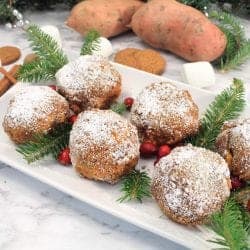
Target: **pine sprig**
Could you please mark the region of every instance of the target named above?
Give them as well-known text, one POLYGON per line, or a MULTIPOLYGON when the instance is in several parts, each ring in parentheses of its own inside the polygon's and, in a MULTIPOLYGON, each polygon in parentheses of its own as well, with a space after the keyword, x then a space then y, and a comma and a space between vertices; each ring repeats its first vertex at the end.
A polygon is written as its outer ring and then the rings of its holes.
POLYGON ((113 103, 110 107, 110 108, 112 111, 121 115, 125 113, 127 109, 126 105, 123 103, 113 103))
POLYGON ((42 60, 36 60, 36 61, 29 63, 23 65, 19 70, 18 75, 18 79, 22 81, 33 82, 38 82, 42 80, 47 81, 53 79, 57 70, 51 63, 50 61, 42 60))
POLYGON ((69 139, 69 135, 72 127, 72 125, 67 123, 68 124, 63 124, 58 126, 49 133, 44 135, 35 135, 33 139, 33 140, 30 141, 25 143, 18 146, 16 150, 21 154, 22 154, 25 160, 29 163, 31 163, 42 158, 47 155, 51 154, 56 158, 61 150, 67 146, 68 146, 69 139))
POLYGON ((31 43, 31 46, 34 52, 38 56, 38 60, 28 64, 24 64, 20 69, 18 75, 18 79, 24 81, 34 82, 42 80, 48 81, 46 80, 54 79, 56 72, 66 64, 69 62, 66 56, 63 52, 58 46, 57 42, 53 38, 42 31, 39 27, 35 25, 31 25, 27 30, 28 39, 31 43))
POLYGON ((248 60, 250 57, 250 40, 246 38, 244 29, 240 21, 234 16, 226 12, 222 12, 212 11, 209 16, 216 21, 219 28, 223 31, 227 38, 227 45, 224 54, 220 58, 220 59, 215 62, 223 71, 227 71, 238 67, 248 60))
POLYGON ((92 55, 93 51, 95 51, 99 49, 99 43, 100 33, 98 31, 94 30, 90 30, 87 34, 84 40, 84 43, 81 49, 81 55, 92 55))
POLYGON ((212 240, 211 242, 218 244, 224 247, 220 249, 241 250, 245 250, 249 249, 248 234, 247 229, 243 222, 243 215, 241 210, 237 202, 231 197, 225 204, 222 210, 212 215, 211 220, 210 226, 216 233, 223 238, 212 240))
POLYGON ((225 121, 237 118, 244 109, 246 103, 244 98, 245 92, 244 85, 242 81, 238 79, 234 79, 233 84, 228 88, 223 91, 215 99, 209 106, 204 115, 201 121, 201 127, 198 135, 192 138, 188 141, 194 145, 207 148, 208 149, 213 149, 215 141, 217 137, 220 132, 222 126, 225 121))
POLYGON ((149 176, 148 176, 146 172, 141 172, 137 170, 134 170, 122 179, 122 183, 121 192, 124 194, 117 200, 120 202, 128 201, 133 200, 137 200, 141 202, 143 198, 147 197, 151 197, 150 186, 151 180, 149 176))

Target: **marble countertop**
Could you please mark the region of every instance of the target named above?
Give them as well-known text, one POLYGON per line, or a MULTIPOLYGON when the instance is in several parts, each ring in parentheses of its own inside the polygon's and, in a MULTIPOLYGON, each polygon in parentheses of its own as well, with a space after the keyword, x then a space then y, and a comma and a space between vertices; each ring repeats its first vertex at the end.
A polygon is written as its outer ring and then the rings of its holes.
MULTIPOLYGON (((45 250, 77 250, 87 249, 100 250, 107 249, 112 250, 121 249, 141 249, 145 250, 162 249, 184 249, 178 245, 104 213, 88 205, 58 191, 1 163, 0 164, 0 250, 45 250)), ((60 12, 26 13, 30 20, 35 23, 40 25, 51 24, 57 25, 63 37, 63 48, 68 49, 79 51, 82 43, 82 39, 78 34, 73 31, 68 29, 63 23, 68 13, 61 11, 60 12)), ((225 74, 216 71, 216 85, 209 88, 211 91, 218 92, 230 84, 234 77, 240 78, 246 82, 248 100, 250 100, 250 61, 239 69, 225 74)), ((15 45, 20 47, 24 52, 29 50, 28 43, 22 30, 8 30, 0 25, 0 46, 7 45, 15 45)), ((131 33, 127 33, 111 40, 115 51, 129 47, 134 47, 143 48, 147 46, 131 33)), ((184 61, 166 52, 162 52, 168 63, 166 72, 163 74, 172 79, 181 80, 181 68, 184 61)), ((250 21, 244 20, 243 22, 250 37, 250 21)))

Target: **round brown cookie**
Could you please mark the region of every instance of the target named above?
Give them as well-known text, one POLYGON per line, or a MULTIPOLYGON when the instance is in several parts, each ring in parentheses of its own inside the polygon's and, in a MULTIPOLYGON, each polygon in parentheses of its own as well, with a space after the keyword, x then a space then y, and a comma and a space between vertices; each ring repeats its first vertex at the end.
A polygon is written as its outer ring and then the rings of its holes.
POLYGON ((138 68, 138 66, 135 54, 141 50, 134 48, 128 48, 123 50, 122 50, 116 53, 115 58, 114 57, 115 62, 132 67, 137 68, 138 68))
POLYGON ((2 46, 4 47, 0 47, 0 59, 2 63, 2 65, 7 65, 15 62, 20 58, 21 54, 21 52, 19 48, 11 46, 2 46))
POLYGON ((164 58, 157 52, 153 50, 149 49, 142 50, 133 48, 128 48, 118 52, 115 56, 114 60, 119 63, 122 64, 142 70, 150 73, 157 74, 159 75, 163 73, 166 65, 166 62, 164 58))

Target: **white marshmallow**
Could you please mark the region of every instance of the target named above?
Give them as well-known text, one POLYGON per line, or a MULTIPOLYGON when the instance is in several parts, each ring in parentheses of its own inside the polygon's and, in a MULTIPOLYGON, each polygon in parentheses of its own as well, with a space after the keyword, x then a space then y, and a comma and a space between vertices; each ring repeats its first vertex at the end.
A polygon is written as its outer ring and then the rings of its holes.
POLYGON ((46 26, 42 26, 41 29, 44 32, 52 37, 57 43, 60 49, 61 47, 62 49, 62 41, 61 36, 59 30, 56 26, 50 25, 44 25, 46 26))
POLYGON ((202 61, 200 62, 189 63, 183 64, 182 73, 182 75, 183 81, 190 84, 191 85, 202 88, 210 86, 215 84, 215 74, 214 70, 212 66, 209 62, 202 61))
POLYGON ((96 55, 100 55, 107 58, 113 54, 113 48, 111 43, 108 39, 104 37, 100 37, 98 40, 98 49, 92 52, 94 53, 91 54, 96 55))

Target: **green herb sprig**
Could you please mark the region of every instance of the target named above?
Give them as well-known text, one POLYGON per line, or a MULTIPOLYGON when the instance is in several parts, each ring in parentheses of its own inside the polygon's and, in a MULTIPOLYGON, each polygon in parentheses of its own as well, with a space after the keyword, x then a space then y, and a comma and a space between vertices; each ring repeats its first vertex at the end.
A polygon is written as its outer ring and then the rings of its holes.
POLYGON ((125 113, 127 110, 127 108, 125 104, 124 103, 120 103, 116 102, 118 103, 113 103, 110 107, 111 110, 121 115, 125 113))
POLYGON ((224 12, 220 12, 214 11, 209 14, 209 17, 213 20, 215 20, 220 29, 223 31, 227 38, 227 45, 224 54, 214 63, 219 66, 222 71, 228 71, 237 68, 245 62, 250 58, 250 40, 246 38, 245 32, 243 26, 240 21, 236 17, 231 14, 224 12))
POLYGON ((225 121, 237 118, 241 113, 244 109, 246 104, 244 96, 245 94, 245 90, 244 85, 242 81, 238 79, 234 79, 233 83, 230 87, 226 89, 220 94, 215 97, 214 101, 210 104, 201 120, 201 125, 199 133, 194 137, 187 141, 196 146, 204 147, 208 149, 213 149, 215 141, 225 121))
POLYGON ((63 149, 68 146, 69 140, 69 135, 72 128, 71 124, 66 123, 58 126, 51 131, 50 133, 41 135, 35 135, 32 140, 26 143, 22 144, 17 147, 16 151, 23 155, 24 159, 29 163, 31 163, 40 159, 47 155, 52 154, 56 159, 58 156, 59 152, 63 149))
POLYGON ((137 200, 142 203, 142 199, 147 197, 151 197, 150 186, 151 182, 150 178, 146 172, 141 172, 137 170, 135 170, 124 177, 123 176, 122 183, 121 192, 124 194, 117 200, 120 202, 128 201, 133 200, 137 200))
POLYGON ((81 49, 81 55, 92 55, 93 53, 93 51, 95 51, 99 49, 99 43, 100 33, 98 31, 94 30, 90 30, 85 37, 83 45, 81 49))
POLYGON ((31 63, 24 64, 20 69, 18 73, 18 79, 22 81, 34 82, 43 80, 47 81, 55 78, 56 72, 66 64, 69 62, 66 56, 63 52, 58 46, 57 42, 50 36, 42 31, 39 27, 35 25, 31 25, 26 32, 27 36, 33 51, 38 57, 38 59, 31 63))
MULTIPOLYGON (((249 249, 249 235, 246 227, 244 223, 244 216, 240 207, 238 203, 231 197, 225 204, 222 210, 212 215, 211 220, 210 226, 212 230, 216 232, 221 237, 210 241, 224 247, 219 249, 240 250, 245 250, 249 249)), ((250 224, 249 218, 247 223, 250 224)))

